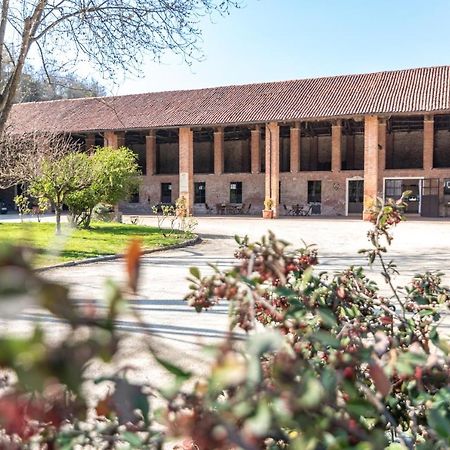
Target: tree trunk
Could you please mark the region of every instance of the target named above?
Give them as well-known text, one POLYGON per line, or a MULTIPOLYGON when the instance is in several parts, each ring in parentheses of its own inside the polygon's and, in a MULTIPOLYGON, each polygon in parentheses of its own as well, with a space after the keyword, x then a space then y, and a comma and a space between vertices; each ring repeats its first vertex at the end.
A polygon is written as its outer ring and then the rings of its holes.
POLYGON ((59 205, 55 207, 56 226, 56 233, 57 235, 61 234, 61 209, 60 205, 59 205))

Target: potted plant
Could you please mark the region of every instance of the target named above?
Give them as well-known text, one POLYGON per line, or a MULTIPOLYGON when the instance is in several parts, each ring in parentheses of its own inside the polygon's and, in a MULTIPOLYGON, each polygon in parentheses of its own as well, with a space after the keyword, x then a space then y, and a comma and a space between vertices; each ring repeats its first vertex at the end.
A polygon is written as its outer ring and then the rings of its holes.
POLYGON ((273 208, 274 202, 271 198, 267 197, 264 201, 264 209, 262 212, 264 220, 265 219, 273 219, 273 216, 274 212, 272 208, 273 208))

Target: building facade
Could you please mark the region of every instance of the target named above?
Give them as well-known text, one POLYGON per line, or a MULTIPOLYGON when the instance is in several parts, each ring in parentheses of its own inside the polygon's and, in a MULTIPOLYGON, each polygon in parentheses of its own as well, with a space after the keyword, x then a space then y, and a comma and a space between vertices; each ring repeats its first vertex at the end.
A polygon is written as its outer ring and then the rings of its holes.
POLYGON ((97 145, 106 145, 115 148, 124 145, 136 151, 143 174, 141 188, 123 208, 129 211, 149 211, 149 205, 174 202, 181 195, 187 199, 189 209, 195 214, 215 211, 216 205, 226 203, 243 205, 242 211, 260 214, 265 197, 274 200, 275 215, 284 215, 294 205, 312 204, 312 213, 330 216, 342 215, 362 215, 376 197, 399 197, 404 190, 412 191, 407 212, 431 217, 450 216, 450 66, 397 71, 183 91, 176 91, 113 97, 66 100, 16 105, 11 115, 10 126, 15 132, 52 131, 70 133, 87 148, 97 145))

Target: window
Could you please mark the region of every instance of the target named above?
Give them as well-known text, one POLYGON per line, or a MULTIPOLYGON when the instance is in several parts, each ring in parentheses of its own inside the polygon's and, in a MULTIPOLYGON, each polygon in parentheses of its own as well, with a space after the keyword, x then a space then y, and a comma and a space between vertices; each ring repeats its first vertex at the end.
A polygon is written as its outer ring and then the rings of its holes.
POLYGON ((364 181, 362 180, 350 180, 348 186, 348 201, 351 203, 361 203, 363 202, 364 192, 364 181))
POLYGON ((302 122, 301 127, 301 141, 300 164, 300 171, 331 171, 332 139, 332 127, 331 122, 320 121, 318 122, 302 122))
POLYGON ((139 187, 137 187, 133 189, 134 190, 130 193, 129 202, 130 203, 139 203, 140 199, 139 194, 139 187))
POLYGON ((423 168, 423 116, 410 116, 406 117, 397 117, 387 120, 386 149, 386 169, 398 169, 419 168, 423 168))
POLYGON ((231 182, 230 185, 230 203, 242 203, 242 182, 231 182))
POLYGON ((392 198, 396 199, 401 197, 403 188, 403 180, 399 179, 392 179, 390 180, 386 180, 385 183, 385 197, 388 198, 392 198))
POLYGON ((144 133, 134 132, 127 132, 125 135, 125 146, 133 151, 136 156, 138 165, 140 170, 142 174, 146 174, 146 139, 144 133))
POLYGON ((161 203, 172 203, 172 183, 161 183, 161 203))
POLYGON ((445 179, 444 182, 444 195, 450 195, 450 179, 445 179))
POLYGON ((250 129, 243 127, 226 127, 224 130, 224 146, 223 150, 224 154, 224 173, 236 173, 251 172, 251 148, 250 144, 251 134, 250 129))
POLYGON ((206 183, 204 182, 195 182, 194 185, 194 203, 197 204, 202 204, 206 203, 206 183))
POLYGON ((321 203, 321 180, 317 181, 313 180, 315 181, 308 181, 308 203, 321 203))

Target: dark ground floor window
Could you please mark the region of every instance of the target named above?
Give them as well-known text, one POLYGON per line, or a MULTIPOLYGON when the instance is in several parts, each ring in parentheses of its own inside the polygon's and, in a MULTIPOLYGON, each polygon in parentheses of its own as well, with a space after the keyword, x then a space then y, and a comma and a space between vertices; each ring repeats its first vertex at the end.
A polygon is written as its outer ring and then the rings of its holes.
POLYGON ((242 203, 242 182, 231 182, 230 185, 230 203, 242 203))
POLYGON ((139 203, 140 199, 139 191, 139 187, 137 187, 130 193, 129 202, 130 203, 139 203))
POLYGON ((311 181, 308 181, 308 203, 321 203, 321 181, 319 180, 315 180, 311 181))
POLYGON ((393 179, 389 180, 385 180, 385 195, 387 198, 391 198, 396 199, 401 197, 402 193, 403 180, 399 179, 393 179))
POLYGON ((172 201, 172 183, 161 183, 161 203, 171 203, 172 201))
POLYGON ((195 182, 194 185, 194 203, 197 204, 202 204, 206 203, 206 183, 204 182, 195 182))

